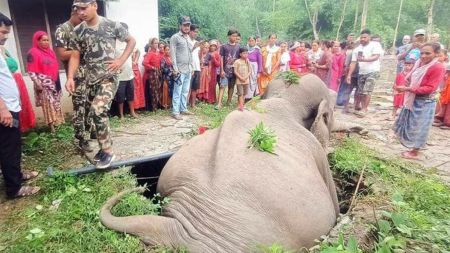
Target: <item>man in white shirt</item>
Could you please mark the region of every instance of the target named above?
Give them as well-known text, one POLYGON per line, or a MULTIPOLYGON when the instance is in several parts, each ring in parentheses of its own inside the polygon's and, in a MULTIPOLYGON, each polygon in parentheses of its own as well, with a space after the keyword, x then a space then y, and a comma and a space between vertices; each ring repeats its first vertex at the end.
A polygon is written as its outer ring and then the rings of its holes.
POLYGON ((193 46, 192 57, 192 61, 193 71, 191 80, 190 103, 191 106, 194 110, 197 106, 195 105, 197 97, 197 92, 200 87, 200 79, 201 67, 199 54, 201 49, 200 44, 202 42, 201 38, 197 39, 197 36, 199 32, 199 28, 196 24, 191 24, 190 29, 189 37, 191 38, 192 48, 193 46))
MULTIPOLYGON (((34 171, 22 173, 21 168, 21 135, 19 125, 19 114, 21 110, 20 99, 20 94, 15 81, 2 54, 0 54, 0 166, 5 182, 7 198, 16 198, 35 194, 41 189, 38 187, 22 186, 23 181, 36 177, 38 173, 34 171)), ((13 23, 8 17, 0 13, 0 46, 3 46, 7 40, 13 23)))
POLYGON ((368 29, 364 29, 360 35, 360 45, 352 51, 352 59, 347 77, 347 83, 350 83, 352 75, 358 62, 359 72, 357 94, 357 98, 355 102, 355 114, 360 117, 364 117, 368 111, 368 107, 371 98, 371 94, 374 90, 375 82, 379 77, 380 67, 381 69, 380 57, 384 51, 378 42, 371 41, 371 34, 368 29))
MULTIPOLYGON (((128 58, 122 66, 120 71, 119 78, 119 84, 118 89, 115 96, 115 100, 118 104, 119 114, 121 120, 124 116, 124 104, 125 100, 129 105, 130 115, 135 118, 137 118, 137 114, 135 113, 134 106, 134 74, 132 66, 132 56, 129 56, 128 58)), ((116 58, 120 57, 126 49, 127 43, 116 39, 116 58)), ((124 23, 121 23, 124 27, 128 29, 128 25, 124 23)), ((133 54, 138 49, 134 48, 133 54)))

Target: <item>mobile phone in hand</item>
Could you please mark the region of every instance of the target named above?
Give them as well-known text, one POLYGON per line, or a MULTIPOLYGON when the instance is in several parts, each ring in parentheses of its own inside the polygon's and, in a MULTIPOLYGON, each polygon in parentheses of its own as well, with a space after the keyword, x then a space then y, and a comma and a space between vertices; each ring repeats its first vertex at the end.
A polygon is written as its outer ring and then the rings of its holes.
POLYGON ((363 53, 364 52, 360 51, 358 53, 358 58, 362 58, 363 57, 363 53))
POLYGON ((19 120, 15 119, 13 119, 13 123, 12 127, 15 128, 19 128, 19 120))

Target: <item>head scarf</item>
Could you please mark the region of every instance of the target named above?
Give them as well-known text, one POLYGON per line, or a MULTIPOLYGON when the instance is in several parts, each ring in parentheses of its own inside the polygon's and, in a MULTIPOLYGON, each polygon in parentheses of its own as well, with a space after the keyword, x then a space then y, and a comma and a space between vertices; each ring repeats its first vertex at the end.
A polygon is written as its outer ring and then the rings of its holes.
POLYGON ((58 80, 59 76, 59 66, 58 61, 54 52, 51 48, 44 49, 39 46, 39 39, 44 35, 48 36, 47 32, 39 31, 34 34, 32 47, 28 53, 27 64, 27 68, 28 72, 32 72, 49 76, 54 81, 58 80))
MULTIPOLYGON (((431 67, 435 64, 438 63, 438 59, 433 59, 430 63, 420 66, 422 61, 418 60, 415 64, 413 68, 405 78, 406 79, 410 79, 410 87, 413 88, 419 87, 425 75, 429 69, 431 67)), ((412 109, 416 94, 412 92, 411 92, 406 91, 405 94, 404 105, 406 109, 412 110, 412 109)))

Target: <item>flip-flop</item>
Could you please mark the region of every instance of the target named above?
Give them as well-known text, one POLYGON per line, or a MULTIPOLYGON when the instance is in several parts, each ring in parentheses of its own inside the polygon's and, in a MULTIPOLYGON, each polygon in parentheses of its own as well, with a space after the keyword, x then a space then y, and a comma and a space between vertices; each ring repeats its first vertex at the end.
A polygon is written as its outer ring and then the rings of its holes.
POLYGON ((39 174, 40 173, 36 171, 22 170, 22 176, 23 180, 27 181, 37 177, 39 174))
POLYGON ((354 113, 357 117, 362 118, 364 118, 366 115, 366 113, 361 111, 355 111, 354 113))
POLYGON ((40 187, 24 186, 22 186, 13 198, 18 198, 22 197, 29 196, 37 194, 40 190, 40 187))
POLYGON ((441 124, 440 129, 446 130, 450 130, 450 126, 442 125, 441 124))

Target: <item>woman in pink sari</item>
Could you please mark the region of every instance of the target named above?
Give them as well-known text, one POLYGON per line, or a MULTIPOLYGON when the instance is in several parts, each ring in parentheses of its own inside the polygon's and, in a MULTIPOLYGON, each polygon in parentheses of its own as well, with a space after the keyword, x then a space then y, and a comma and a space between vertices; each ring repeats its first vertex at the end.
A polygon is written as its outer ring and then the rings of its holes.
POLYGON ((291 47, 290 58, 289 66, 291 71, 295 72, 298 75, 303 75, 307 73, 308 71, 308 64, 306 52, 305 43, 303 42, 295 42, 293 46, 291 47))
POLYGON ((34 85, 36 101, 36 106, 42 107, 46 124, 48 125, 52 133, 55 132, 55 127, 65 122, 61 107, 61 98, 62 94, 60 81, 59 78, 59 64, 54 51, 50 48, 49 37, 46 32, 38 31, 33 35, 33 46, 29 51, 27 57, 27 70, 34 85))
POLYGON ((330 72, 328 85, 329 89, 330 89, 336 92, 339 90, 340 82, 340 81, 342 77, 344 66, 346 56, 345 55, 342 51, 340 47, 340 43, 339 41, 335 41, 333 42, 332 51, 332 56, 330 72))

